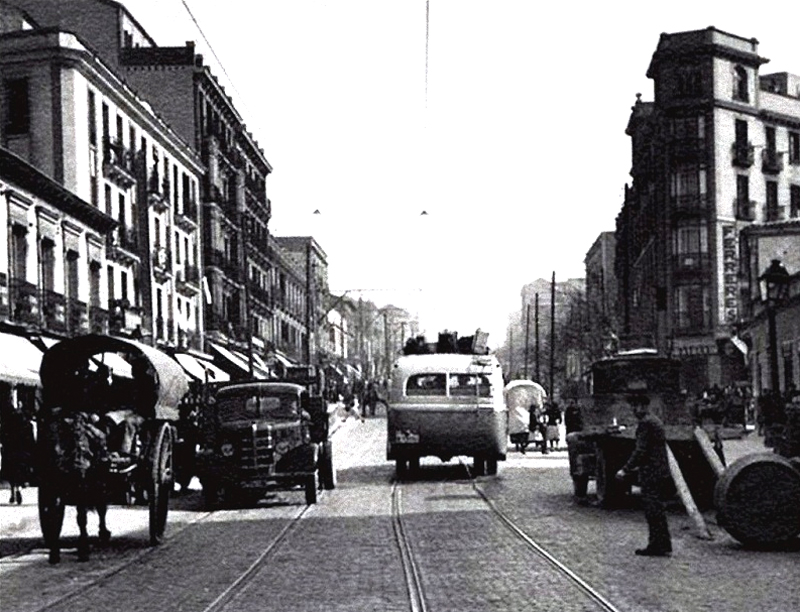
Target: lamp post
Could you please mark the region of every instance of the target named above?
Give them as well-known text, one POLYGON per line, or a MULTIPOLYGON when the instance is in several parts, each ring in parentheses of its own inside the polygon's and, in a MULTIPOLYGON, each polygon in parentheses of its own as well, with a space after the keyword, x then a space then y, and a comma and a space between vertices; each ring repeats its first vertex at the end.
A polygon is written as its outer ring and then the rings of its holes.
POLYGON ((776 311, 780 304, 784 302, 788 294, 790 275, 779 259, 773 259, 769 267, 759 278, 765 287, 761 297, 765 295, 768 324, 771 387, 774 392, 780 392, 780 385, 776 311))

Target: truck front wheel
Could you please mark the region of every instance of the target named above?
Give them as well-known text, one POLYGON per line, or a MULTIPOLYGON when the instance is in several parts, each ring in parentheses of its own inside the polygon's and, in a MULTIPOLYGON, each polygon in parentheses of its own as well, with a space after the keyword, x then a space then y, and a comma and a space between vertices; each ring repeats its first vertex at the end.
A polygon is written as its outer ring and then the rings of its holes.
POLYGON ((583 499, 587 497, 588 482, 589 478, 585 475, 578 475, 572 477, 574 493, 574 496, 579 499, 583 499))

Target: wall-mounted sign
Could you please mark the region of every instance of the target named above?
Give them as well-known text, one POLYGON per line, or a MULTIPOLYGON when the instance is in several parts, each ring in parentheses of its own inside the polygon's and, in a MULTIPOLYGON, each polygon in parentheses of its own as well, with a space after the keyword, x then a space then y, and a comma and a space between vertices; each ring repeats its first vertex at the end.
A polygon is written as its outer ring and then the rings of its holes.
POLYGON ((722 225, 723 260, 723 322, 730 324, 736 323, 738 319, 738 297, 739 293, 738 272, 738 236, 734 225, 722 225))

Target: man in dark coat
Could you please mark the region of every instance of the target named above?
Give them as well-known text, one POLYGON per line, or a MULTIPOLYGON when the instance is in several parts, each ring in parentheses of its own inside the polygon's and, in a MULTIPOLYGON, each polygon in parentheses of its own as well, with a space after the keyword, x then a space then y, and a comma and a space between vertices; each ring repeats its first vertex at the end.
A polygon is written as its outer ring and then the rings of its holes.
POLYGON ((628 399, 639 422, 636 431, 636 445, 634 451, 625 465, 617 474, 617 478, 624 480, 632 470, 638 469, 643 504, 649 531, 648 544, 646 548, 635 550, 636 555, 651 556, 668 556, 673 552, 664 503, 664 499, 671 489, 671 478, 667 454, 665 432, 663 423, 649 411, 649 398, 645 395, 636 395, 628 399))

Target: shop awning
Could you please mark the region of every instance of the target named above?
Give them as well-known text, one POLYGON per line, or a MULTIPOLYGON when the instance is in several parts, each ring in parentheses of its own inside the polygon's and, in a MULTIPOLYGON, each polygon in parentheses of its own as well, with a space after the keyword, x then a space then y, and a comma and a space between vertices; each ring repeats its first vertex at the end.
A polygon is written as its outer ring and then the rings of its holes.
POLYGON ((274 350, 273 353, 275 359, 285 367, 292 367, 296 364, 282 353, 280 351, 274 350))
MULTIPOLYGON (((270 378, 269 368, 260 366, 257 355, 253 354, 253 372, 254 378, 262 379, 266 379, 270 378)), ((249 364, 247 355, 244 354, 238 351, 231 351, 245 363, 249 373, 249 364)))
POLYGON ((13 384, 20 384, 34 386, 40 386, 39 371, 43 353, 29 340, 25 337, 6 333, 0 333, 0 380, 13 384))
POLYGON ((230 380, 230 375, 217 366, 207 360, 201 359, 186 353, 176 353, 174 357, 187 373, 198 381, 205 382, 226 382, 230 380))
MULTIPOLYGON (((221 364, 223 368, 228 370, 231 376, 250 378, 250 368, 247 358, 213 342, 208 342, 212 349, 223 359, 221 364)), ((268 376, 260 374, 254 367, 254 378, 264 378, 268 376)))

